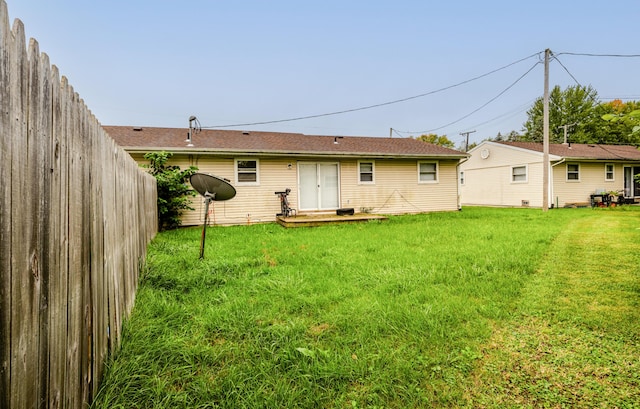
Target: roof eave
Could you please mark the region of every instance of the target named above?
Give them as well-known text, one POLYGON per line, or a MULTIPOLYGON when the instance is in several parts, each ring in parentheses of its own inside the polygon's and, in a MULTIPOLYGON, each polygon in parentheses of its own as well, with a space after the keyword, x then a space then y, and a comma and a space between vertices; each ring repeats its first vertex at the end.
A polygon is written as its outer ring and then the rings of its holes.
POLYGON ((582 157, 576 157, 564 156, 563 158, 568 161, 597 162, 614 162, 618 161, 629 162, 640 162, 640 158, 625 158, 621 157, 617 158, 604 158, 582 157))
POLYGON ((253 150, 247 151, 203 148, 195 149, 192 147, 153 147, 124 146, 123 149, 130 153, 145 153, 153 151, 170 151, 175 153, 199 155, 206 154, 217 156, 233 155, 236 156, 257 156, 262 155, 276 157, 322 157, 363 158, 382 158, 427 159, 432 158, 458 160, 469 157, 469 154, 439 154, 435 153, 415 154, 388 153, 380 152, 337 152, 315 151, 300 151, 294 152, 267 150, 253 150))

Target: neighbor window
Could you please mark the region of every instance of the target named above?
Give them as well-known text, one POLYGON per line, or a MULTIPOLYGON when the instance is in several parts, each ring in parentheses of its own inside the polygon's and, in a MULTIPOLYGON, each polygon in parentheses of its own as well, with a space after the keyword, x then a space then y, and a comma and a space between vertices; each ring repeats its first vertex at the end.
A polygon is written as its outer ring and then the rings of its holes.
POLYGON ((512 174, 512 182, 516 183, 519 182, 527 182, 527 166, 514 166, 511 168, 512 174))
POLYGON ((568 165, 567 163, 567 180, 570 181, 579 181, 580 179, 580 168, 579 164, 573 164, 569 163, 568 165))
POLYGON ((256 160, 237 159, 235 162, 236 164, 236 182, 239 184, 259 184, 258 171, 258 161, 256 160))
POLYGON ((375 183, 374 172, 374 161, 359 161, 358 164, 359 178, 358 180, 360 184, 371 184, 375 183))
POLYGON ((608 181, 614 181, 615 177, 614 176, 615 172, 614 171, 614 164, 605 164, 605 180, 608 181))
POLYGON ((418 162, 419 183, 434 183, 438 181, 438 162, 418 162))

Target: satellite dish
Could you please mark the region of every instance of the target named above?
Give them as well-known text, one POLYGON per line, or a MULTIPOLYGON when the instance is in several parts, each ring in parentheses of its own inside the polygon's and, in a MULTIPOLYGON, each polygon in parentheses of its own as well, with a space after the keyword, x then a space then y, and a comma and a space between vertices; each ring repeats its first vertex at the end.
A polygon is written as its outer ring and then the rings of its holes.
POLYGON ((202 173, 195 173, 190 178, 190 182, 194 189, 205 198, 205 215, 201 239, 200 254, 200 259, 204 259, 204 253, 206 234, 206 228, 208 221, 209 205, 211 201, 225 201, 233 198, 236 194, 236 190, 227 180, 215 176, 202 173))
POLYGON ((206 198, 216 201, 223 201, 231 199, 236 196, 236 190, 227 180, 212 175, 201 173, 195 173, 190 178, 190 183, 196 191, 206 198))

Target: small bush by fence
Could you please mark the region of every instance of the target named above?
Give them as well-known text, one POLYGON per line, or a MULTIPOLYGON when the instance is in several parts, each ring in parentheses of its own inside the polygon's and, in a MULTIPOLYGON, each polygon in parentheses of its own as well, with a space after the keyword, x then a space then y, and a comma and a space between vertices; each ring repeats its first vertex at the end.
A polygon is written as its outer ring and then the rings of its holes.
POLYGON ((98 386, 106 357, 118 347, 122 322, 133 306, 140 263, 144 259, 147 244, 157 231, 156 184, 153 177, 140 169, 127 153, 115 144, 67 81, 40 51, 36 40, 31 40, 27 47, 23 25, 18 19, 10 29, 7 4, 0 0, 0 408, 81 408, 90 402, 98 386))

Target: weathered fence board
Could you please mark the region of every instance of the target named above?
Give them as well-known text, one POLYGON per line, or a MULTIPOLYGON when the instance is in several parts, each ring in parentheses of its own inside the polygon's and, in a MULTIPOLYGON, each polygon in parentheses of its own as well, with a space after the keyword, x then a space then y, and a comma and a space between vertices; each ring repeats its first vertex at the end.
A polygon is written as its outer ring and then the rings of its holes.
POLYGON ((16 21, 13 28, 13 41, 10 58, 11 74, 8 86, 11 109, 13 115, 11 135, 15 141, 12 147, 11 169, 12 189, 12 217, 11 289, 12 306, 10 347, 11 353, 10 369, 11 373, 11 407, 32 407, 38 401, 33 401, 36 391, 33 381, 37 373, 36 363, 32 358, 37 353, 30 338, 36 329, 32 327, 33 318, 32 314, 34 283, 30 278, 29 245, 32 236, 33 216, 29 210, 30 202, 28 180, 28 160, 26 124, 27 119, 25 115, 28 111, 25 99, 28 83, 28 69, 24 28, 21 22, 16 21), (16 385, 13 379, 29 379, 29 382, 22 382, 16 385))
POLYGON ((140 169, 127 153, 115 144, 67 81, 40 51, 35 39, 26 44, 23 25, 18 19, 10 29, 6 2, 0 0, 0 181, 0 368, 0 408, 83 408, 95 396, 106 358, 120 343, 122 321, 132 310, 137 286, 139 269, 146 252, 146 246, 156 233, 156 179, 140 169))
MULTIPOLYGON (((11 307, 12 303, 11 278, 11 232, 12 185, 11 172, 12 144, 9 138, 0 137, 0 181, 4 181, 0 185, 0 408, 8 408, 10 403, 11 387, 10 381, 11 341, 11 307)), ((9 28, 7 8, 5 2, 0 2, 0 83, 4 85, 9 83, 11 67, 9 49, 12 43, 11 39, 12 35, 9 28)), ((11 135, 13 114, 10 110, 11 106, 8 93, 3 91, 0 95, 0 135, 11 135)))
MULTIPOLYGON (((28 164, 35 163, 40 166, 28 165, 29 170, 28 179, 32 188, 30 190, 30 209, 33 213, 33 236, 29 251, 32 279, 37 290, 33 295, 34 324, 37 328, 35 333, 38 339, 44 341, 48 340, 48 310, 49 262, 48 258, 49 252, 48 236, 50 223, 48 210, 50 190, 50 171, 49 150, 51 122, 50 67, 48 58, 45 54, 40 54, 37 42, 31 40, 29 47, 29 65, 28 104, 29 108, 27 124, 28 158, 28 164)), ((37 347, 38 362, 37 367, 39 377, 35 386, 39 390, 38 402, 48 402, 46 385, 47 375, 44 370, 47 366, 48 358, 48 342, 38 342, 37 347)))
POLYGON ((62 408, 62 399, 64 395, 64 380, 66 376, 66 309, 67 293, 68 229, 67 210, 68 206, 66 185, 67 171, 66 167, 67 159, 67 143, 65 135, 65 120, 64 113, 68 111, 64 105, 66 100, 61 98, 66 89, 66 81, 60 81, 57 67, 52 67, 51 81, 52 87, 52 111, 51 156, 51 193, 49 210, 50 214, 50 235, 49 239, 50 253, 49 262, 50 270, 57 273, 50 275, 49 286, 49 337, 48 341, 49 355, 48 399, 52 408, 62 408))

